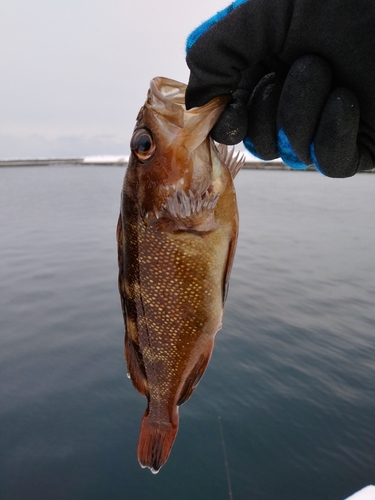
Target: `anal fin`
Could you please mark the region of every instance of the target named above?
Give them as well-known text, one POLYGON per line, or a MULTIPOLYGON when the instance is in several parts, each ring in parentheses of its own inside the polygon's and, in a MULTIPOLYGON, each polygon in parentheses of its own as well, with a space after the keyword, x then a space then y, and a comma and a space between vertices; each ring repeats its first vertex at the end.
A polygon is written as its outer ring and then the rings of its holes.
POLYGON ((202 353, 194 367, 186 379, 183 387, 180 394, 177 404, 179 406, 186 402, 190 397, 197 386, 205 371, 211 356, 213 348, 213 339, 209 347, 205 353, 202 353))

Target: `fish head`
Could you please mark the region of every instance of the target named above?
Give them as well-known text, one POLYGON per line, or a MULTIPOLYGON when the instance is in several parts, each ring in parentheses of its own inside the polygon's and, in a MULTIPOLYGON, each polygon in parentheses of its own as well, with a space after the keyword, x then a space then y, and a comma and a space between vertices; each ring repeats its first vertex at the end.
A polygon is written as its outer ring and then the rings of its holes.
POLYGON ((159 76, 151 81, 146 102, 139 112, 131 141, 131 155, 128 167, 129 176, 134 181, 128 184, 133 186, 132 197, 136 196, 140 211, 148 220, 159 217, 166 203, 176 192, 195 193, 201 197, 212 183, 213 156, 216 151, 212 140, 209 136, 209 132, 222 112, 228 100, 226 96, 218 96, 202 107, 185 110, 185 84, 159 76))

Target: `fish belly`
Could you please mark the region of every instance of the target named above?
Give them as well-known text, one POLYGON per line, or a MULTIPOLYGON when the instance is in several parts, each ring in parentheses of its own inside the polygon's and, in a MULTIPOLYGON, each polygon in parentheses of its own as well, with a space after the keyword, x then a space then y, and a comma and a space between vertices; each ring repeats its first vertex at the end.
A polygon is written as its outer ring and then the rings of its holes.
POLYGON ((126 355, 130 374, 135 385, 148 398, 148 407, 143 418, 138 450, 138 457, 141 464, 157 471, 167 459, 178 429, 178 406, 188 399, 202 376, 212 353, 214 338, 221 325, 223 310, 223 280, 228 246, 219 229, 202 235, 191 232, 167 233, 139 224, 136 235, 127 239, 126 287, 127 291, 126 306, 126 355), (144 379, 140 384, 139 372, 144 379), (138 364, 137 368, 133 371, 131 367, 138 364), (138 355, 138 360, 132 359, 138 355))

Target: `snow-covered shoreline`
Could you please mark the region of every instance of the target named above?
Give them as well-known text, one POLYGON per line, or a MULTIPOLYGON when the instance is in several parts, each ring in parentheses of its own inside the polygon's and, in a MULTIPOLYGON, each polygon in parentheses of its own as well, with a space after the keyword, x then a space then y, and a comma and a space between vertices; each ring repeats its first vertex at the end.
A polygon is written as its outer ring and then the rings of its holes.
MULTIPOLYGON (((90 156, 71 158, 18 158, 0 159, 0 167, 24 166, 49 166, 68 165, 99 166, 126 166, 129 160, 129 155, 97 155, 95 156, 90 156)), ((290 169, 280 160, 275 160, 268 162, 264 162, 245 152, 244 153, 246 160, 244 168, 265 169, 290 169)))
POLYGON ((0 159, 0 167, 25 166, 45 166, 68 165, 83 165, 87 166, 94 165, 127 165, 129 157, 128 155, 117 156, 109 155, 101 155, 99 156, 76 157, 60 158, 16 158, 0 159))
MULTIPOLYGON (((129 155, 97 155, 95 156, 90 156, 71 158, 18 158, 0 159, 0 167, 24 167, 47 166, 64 166, 68 165, 85 166, 117 166, 126 167, 129 160, 129 155)), ((246 152, 240 151, 245 157, 245 163, 243 169, 266 170, 293 170, 279 159, 268 161, 262 161, 246 152)), ((304 170, 315 171, 315 167, 311 166, 304 170)), ((369 173, 375 173, 375 169, 367 172, 369 173)))

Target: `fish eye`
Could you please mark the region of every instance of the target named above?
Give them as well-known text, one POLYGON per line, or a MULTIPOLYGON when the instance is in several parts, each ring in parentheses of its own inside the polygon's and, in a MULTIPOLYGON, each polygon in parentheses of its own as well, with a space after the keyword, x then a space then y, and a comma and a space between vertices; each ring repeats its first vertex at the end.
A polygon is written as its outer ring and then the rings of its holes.
POLYGON ((137 156, 139 160, 144 161, 150 159, 153 155, 155 151, 156 147, 152 136, 150 132, 146 129, 139 129, 134 132, 130 145, 132 152, 137 156))

